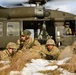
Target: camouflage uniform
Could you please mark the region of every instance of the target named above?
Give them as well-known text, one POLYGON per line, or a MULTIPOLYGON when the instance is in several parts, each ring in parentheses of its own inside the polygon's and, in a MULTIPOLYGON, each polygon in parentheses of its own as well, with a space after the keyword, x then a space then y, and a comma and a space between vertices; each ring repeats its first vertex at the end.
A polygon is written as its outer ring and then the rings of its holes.
POLYGON ((0 52, 0 60, 7 60, 11 59, 11 58, 17 51, 17 45, 15 43, 11 42, 10 41, 7 45, 6 49, 0 52), (8 49, 12 49, 12 53, 10 53, 8 49))
POLYGON ((31 37, 29 37, 28 41, 27 39, 24 45, 26 48, 30 48, 34 46, 40 46, 40 43, 36 40, 31 37))
POLYGON ((45 57, 47 59, 57 59, 60 53, 60 51, 55 45, 55 44, 54 40, 50 39, 48 39, 46 43, 46 46, 43 45, 42 48, 41 53, 42 51, 43 57, 45 57), (47 48, 49 44, 49 46, 53 45, 53 48, 52 49, 48 48, 50 49, 47 48))
POLYGON ((74 42, 72 42, 74 43, 70 46, 65 47, 64 50, 63 49, 59 56, 58 59, 62 59, 67 57, 71 57, 72 55, 76 54, 76 41, 74 42))
POLYGON ((70 25, 67 21, 66 23, 64 31, 64 34, 67 35, 72 34, 72 31, 70 27, 68 26, 70 25))
POLYGON ((26 47, 26 49, 31 48, 33 46, 40 46, 40 43, 36 40, 31 37, 30 36, 31 32, 28 30, 24 30, 22 34, 21 35, 21 36, 25 36, 26 37, 25 40, 19 39, 21 40, 17 40, 19 41, 18 44, 20 48, 21 46, 20 50, 23 46, 26 47))

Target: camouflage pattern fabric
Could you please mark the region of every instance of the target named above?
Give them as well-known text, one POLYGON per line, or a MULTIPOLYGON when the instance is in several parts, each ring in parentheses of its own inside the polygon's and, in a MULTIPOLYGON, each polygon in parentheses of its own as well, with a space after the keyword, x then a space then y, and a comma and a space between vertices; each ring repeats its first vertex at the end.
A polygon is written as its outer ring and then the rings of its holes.
POLYGON ((9 60, 17 51, 17 45, 13 42, 9 42, 6 47, 6 49, 0 52, 0 59, 3 60, 9 60), (8 50, 11 49, 12 51, 12 53, 8 50))
POLYGON ((11 56, 7 50, 3 50, 5 51, 1 51, 0 54, 0 60, 10 60, 11 58, 11 56))
POLYGON ((29 37, 29 39, 25 41, 24 45, 27 49, 32 47, 35 46, 40 46, 40 43, 36 40, 35 40, 31 37, 29 37))
POLYGON ((50 56, 52 58, 49 60, 56 59, 57 59, 60 53, 60 51, 55 45, 51 51, 47 51, 49 50, 44 46, 42 46, 42 50, 41 51, 43 55, 44 59, 47 55, 49 59, 50 56))
POLYGON ((19 40, 17 41, 18 47, 19 49, 23 49, 21 48, 26 47, 26 49, 30 48, 34 46, 40 46, 41 45, 38 41, 33 39, 33 38, 29 36, 30 37, 26 40, 19 40))

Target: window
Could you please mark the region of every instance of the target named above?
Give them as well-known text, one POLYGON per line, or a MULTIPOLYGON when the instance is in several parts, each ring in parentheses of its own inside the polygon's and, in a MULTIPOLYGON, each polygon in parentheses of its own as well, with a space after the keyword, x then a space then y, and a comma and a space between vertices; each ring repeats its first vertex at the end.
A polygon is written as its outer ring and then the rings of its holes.
POLYGON ((7 36, 19 36, 20 33, 19 30, 20 32, 20 28, 19 24, 20 26, 19 22, 8 22, 7 25, 7 36))
POLYGON ((4 23, 0 22, 0 36, 4 35, 3 34, 3 24, 4 23))

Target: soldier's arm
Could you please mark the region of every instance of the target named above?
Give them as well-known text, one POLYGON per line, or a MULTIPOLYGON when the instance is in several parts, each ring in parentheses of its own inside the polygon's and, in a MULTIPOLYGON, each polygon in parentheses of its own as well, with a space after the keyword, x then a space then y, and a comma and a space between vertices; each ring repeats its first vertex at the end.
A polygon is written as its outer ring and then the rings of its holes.
POLYGON ((51 56, 47 50, 47 49, 43 44, 41 52, 42 58, 49 60, 54 60, 54 57, 52 55, 51 56))
POLYGON ((20 44, 20 40, 18 38, 17 43, 19 46, 20 44))
POLYGON ((72 34, 72 30, 70 29, 69 28, 70 34, 72 34))
POLYGON ((50 54, 55 58, 53 59, 58 59, 58 58, 60 54, 60 50, 57 48, 54 53, 55 54, 50 54))
POLYGON ((34 41, 34 45, 37 46, 41 46, 41 45, 38 40, 35 39, 34 41))
POLYGON ((17 43, 17 49, 21 48, 20 47, 20 40, 18 38, 17 43))
POLYGON ((5 55, 4 51, 1 51, 0 54, 0 60, 3 60, 5 56, 5 55))

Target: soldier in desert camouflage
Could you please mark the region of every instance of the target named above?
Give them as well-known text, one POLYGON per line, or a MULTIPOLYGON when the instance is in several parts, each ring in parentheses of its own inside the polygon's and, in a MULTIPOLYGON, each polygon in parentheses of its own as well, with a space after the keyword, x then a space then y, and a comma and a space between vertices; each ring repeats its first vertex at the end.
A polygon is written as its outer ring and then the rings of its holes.
POLYGON ((64 35, 72 35, 72 31, 70 27, 70 23, 68 22, 66 22, 64 31, 64 35))
POLYGON ((32 33, 28 30, 24 30, 21 35, 21 39, 17 41, 18 44, 20 49, 22 49, 24 47, 27 49, 31 48, 33 46, 40 46, 40 44, 37 40, 33 39, 30 35, 32 33))
POLYGON ((7 60, 11 59, 11 58, 17 51, 17 45, 15 43, 11 42, 10 41, 7 45, 6 49, 0 52, 0 60, 7 60))
POLYGON ((57 48, 53 39, 48 39, 45 46, 42 46, 42 52, 43 56, 47 59, 57 59, 60 53, 60 50, 57 48))

